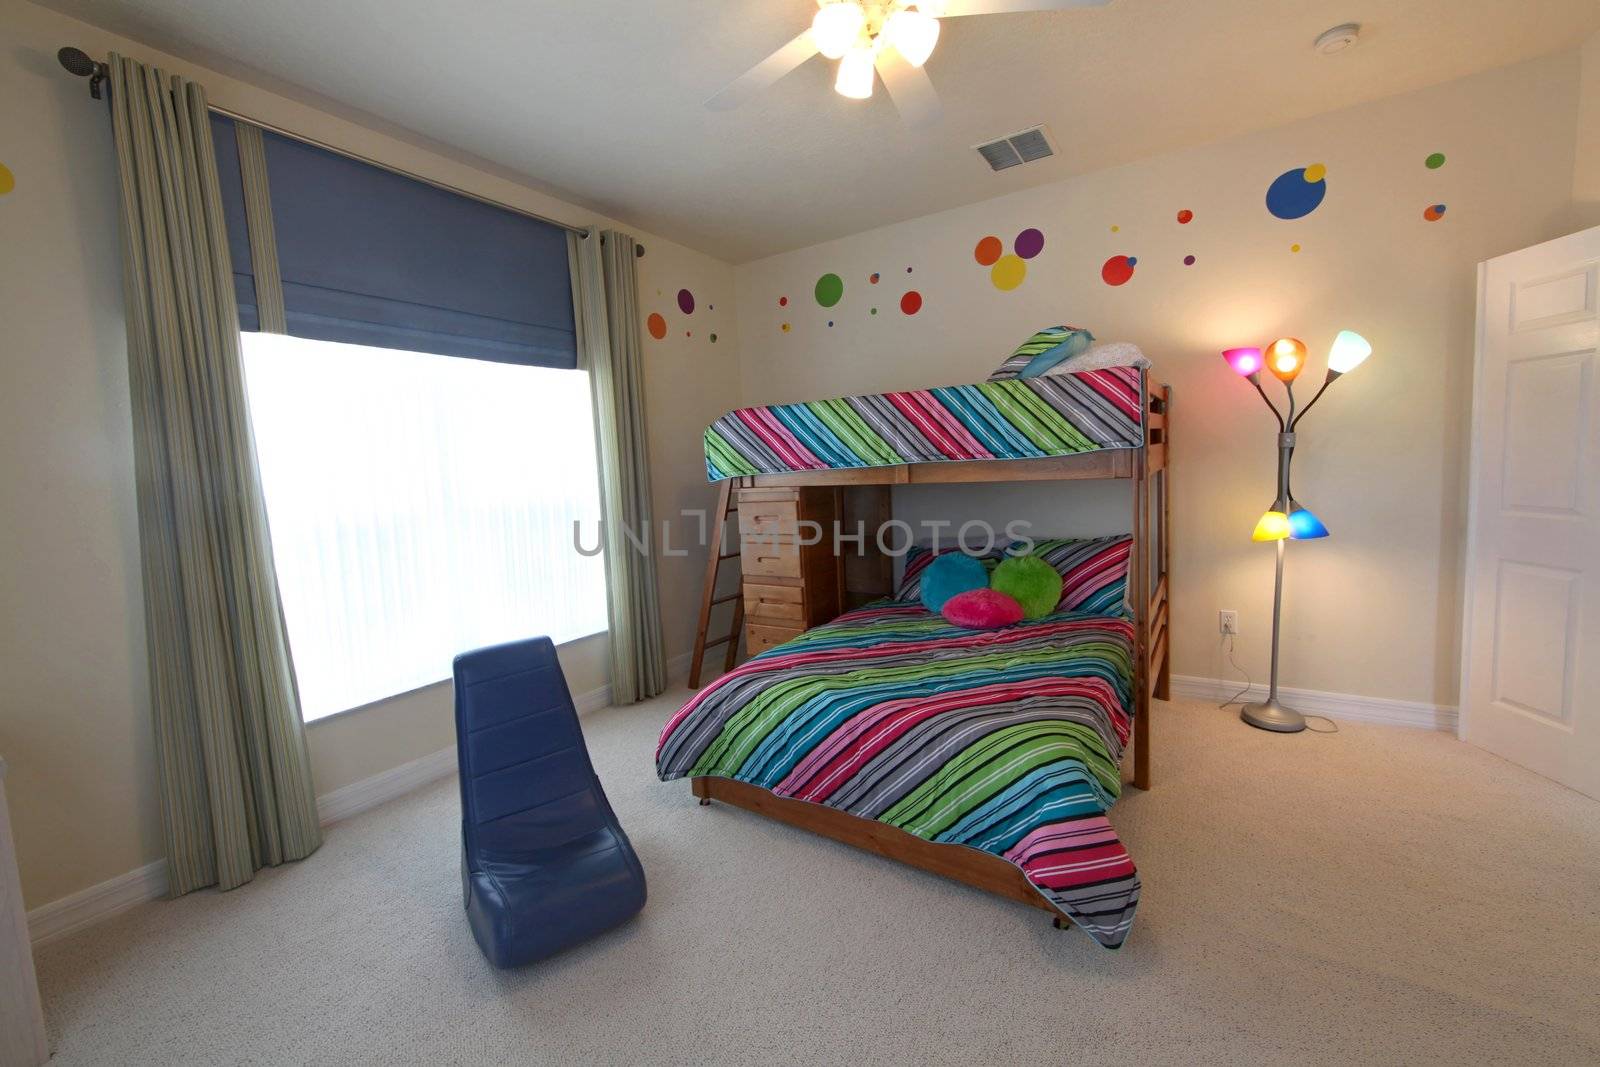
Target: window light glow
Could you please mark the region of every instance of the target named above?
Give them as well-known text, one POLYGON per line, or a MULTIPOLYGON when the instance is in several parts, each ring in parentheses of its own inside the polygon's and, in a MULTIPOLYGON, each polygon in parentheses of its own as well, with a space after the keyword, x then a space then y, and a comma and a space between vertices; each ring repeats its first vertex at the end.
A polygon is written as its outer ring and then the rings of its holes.
POLYGON ((841 59, 856 44, 865 26, 866 16, 862 6, 852 0, 843 2, 829 2, 824 4, 814 16, 812 24, 813 39, 822 55, 829 59, 841 59))
POLYGON ((1269 370, 1283 382, 1291 382, 1298 376, 1305 364, 1307 352, 1306 347, 1301 341, 1295 338, 1280 338, 1269 347, 1266 353, 1266 363, 1269 370))
POLYGON ((607 629, 604 557, 580 554, 574 546, 574 521, 579 522, 586 552, 596 545, 600 507, 588 378, 583 372, 513 365, 250 332, 242 335, 247 391, 281 597, 304 717, 311 720, 448 679, 458 652, 542 633, 561 643, 607 629))

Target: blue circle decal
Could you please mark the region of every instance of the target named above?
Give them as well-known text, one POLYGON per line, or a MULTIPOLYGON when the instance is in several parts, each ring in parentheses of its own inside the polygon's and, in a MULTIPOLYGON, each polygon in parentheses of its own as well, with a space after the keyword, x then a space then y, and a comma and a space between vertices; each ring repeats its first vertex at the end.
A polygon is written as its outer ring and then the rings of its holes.
POLYGON ((1307 167, 1291 169, 1278 176, 1270 185, 1265 196, 1266 207, 1273 216, 1287 220, 1299 219, 1311 213, 1321 204, 1326 194, 1326 168, 1321 164, 1314 164, 1307 167))

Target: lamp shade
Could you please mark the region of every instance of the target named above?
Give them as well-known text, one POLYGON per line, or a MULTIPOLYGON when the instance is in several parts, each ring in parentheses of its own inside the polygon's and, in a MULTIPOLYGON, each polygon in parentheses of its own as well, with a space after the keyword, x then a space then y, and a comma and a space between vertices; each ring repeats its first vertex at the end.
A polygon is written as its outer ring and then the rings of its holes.
POLYGON ((912 67, 921 67, 930 56, 938 39, 940 29, 939 20, 919 10, 903 8, 892 13, 884 24, 883 35, 887 40, 912 67))
POLYGON ((871 47, 855 47, 846 52, 839 65, 835 89, 841 95, 855 99, 865 99, 871 96, 874 84, 874 53, 871 47))
POLYGON ((836 2, 831 1, 822 5, 814 16, 812 24, 812 37, 819 51, 828 59, 840 59, 856 43, 865 25, 866 14, 860 4, 851 0, 836 2))
POLYGON ((1328 370, 1331 375, 1338 375, 1346 373, 1358 366, 1370 356, 1372 348, 1369 342, 1359 334, 1349 330, 1341 330, 1337 335, 1330 349, 1328 357, 1328 370))
POLYGON ((1305 365, 1307 352, 1306 346, 1298 338, 1279 338, 1269 346, 1265 354, 1266 367, 1283 382, 1292 382, 1299 374, 1305 365))
POLYGON ((1258 373, 1263 368, 1263 358, 1261 349, 1254 347, 1241 347, 1226 350, 1222 353, 1223 357, 1234 371, 1242 377, 1248 378, 1258 373))
POLYGON ((1290 528, 1288 516, 1283 511, 1269 510, 1262 515, 1252 534, 1252 541, 1277 541, 1290 537, 1290 528))
POLYGON ((1329 530, 1315 514, 1292 501, 1287 521, 1290 539, 1302 540, 1320 538, 1329 536, 1329 530))

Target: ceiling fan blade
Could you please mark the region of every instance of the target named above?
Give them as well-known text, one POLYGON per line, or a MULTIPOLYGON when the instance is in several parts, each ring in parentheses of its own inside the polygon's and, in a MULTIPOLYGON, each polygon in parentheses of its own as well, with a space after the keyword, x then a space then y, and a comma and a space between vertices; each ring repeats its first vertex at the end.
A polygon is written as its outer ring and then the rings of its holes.
POLYGON ((1112 0, 941 0, 932 0, 928 5, 918 4, 919 9, 929 9, 929 13, 944 17, 958 17, 1010 13, 1061 10, 1105 6, 1112 0))
POLYGON ((712 110, 730 110, 739 106, 752 96, 770 86, 819 52, 809 28, 793 39, 707 100, 705 106, 712 110))
POLYGON ((925 128, 938 121, 942 112, 940 101, 931 81, 924 69, 911 66, 896 50, 886 46, 875 57, 875 67, 896 107, 907 124, 914 128, 925 128))

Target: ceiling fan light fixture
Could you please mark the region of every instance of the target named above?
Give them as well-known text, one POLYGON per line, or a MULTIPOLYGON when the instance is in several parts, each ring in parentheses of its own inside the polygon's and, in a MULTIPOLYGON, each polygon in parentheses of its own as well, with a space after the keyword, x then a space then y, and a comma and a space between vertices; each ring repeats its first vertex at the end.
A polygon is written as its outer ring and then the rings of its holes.
POLYGON ((883 36, 911 66, 921 68, 931 54, 939 37, 940 27, 938 19, 915 8, 900 8, 890 15, 883 28, 883 36))
POLYGON ((867 16, 861 5, 853 0, 830 0, 821 6, 812 21, 812 34, 814 42, 822 55, 830 59, 841 59, 856 44, 865 26, 867 16))
POLYGON ((840 94, 851 99, 867 99, 872 95, 875 73, 874 67, 875 53, 871 46, 857 46, 848 50, 840 61, 834 89, 840 94))

